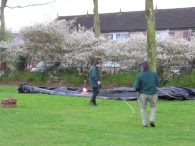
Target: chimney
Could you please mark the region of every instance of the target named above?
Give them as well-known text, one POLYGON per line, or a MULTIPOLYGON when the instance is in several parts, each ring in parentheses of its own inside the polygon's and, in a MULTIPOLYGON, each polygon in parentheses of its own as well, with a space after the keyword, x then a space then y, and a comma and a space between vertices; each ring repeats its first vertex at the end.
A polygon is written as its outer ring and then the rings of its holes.
POLYGON ((122 14, 121 9, 120 7, 119 15, 122 14))
POLYGON ((156 6, 155 13, 157 13, 158 12, 157 5, 156 6))

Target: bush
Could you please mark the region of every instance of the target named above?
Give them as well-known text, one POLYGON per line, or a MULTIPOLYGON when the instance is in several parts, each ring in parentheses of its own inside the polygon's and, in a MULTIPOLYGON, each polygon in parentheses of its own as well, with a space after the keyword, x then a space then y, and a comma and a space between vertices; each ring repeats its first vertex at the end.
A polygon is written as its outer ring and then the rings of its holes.
POLYGON ((21 82, 34 82, 36 83, 43 82, 43 83, 48 81, 49 79, 49 77, 47 73, 46 72, 38 73, 24 72, 21 76, 21 73, 17 71, 13 71, 11 72, 10 72, 8 77, 6 78, 2 76, 0 77, 0 81, 5 83, 8 82, 20 81, 21 82))
POLYGON ((183 73, 179 75, 174 75, 172 80, 168 83, 165 84, 165 86, 182 86, 186 87, 193 88, 195 87, 195 71, 193 71, 189 74, 183 73))
POLYGON ((15 69, 18 71, 23 73, 27 65, 27 57, 20 55, 16 58, 14 65, 15 69))
MULTIPOLYGON (((102 74, 100 75, 101 79, 101 83, 103 88, 121 87, 124 86, 129 87, 133 87, 133 83, 135 82, 136 76, 139 72, 134 72, 130 71, 122 74, 121 73, 115 74, 102 74)), ((44 84, 49 82, 49 77, 50 79, 49 73, 44 72, 40 73, 37 73, 25 72, 21 76, 21 72, 15 71, 10 73, 8 77, 6 77, 0 76, 0 81, 1 83, 14 82, 22 82, 38 84, 44 84)), ((63 74, 62 73, 60 77, 64 80, 61 81, 61 80, 54 83, 60 83, 65 86, 83 86, 84 84, 85 79, 86 81, 87 86, 88 84, 89 79, 78 75, 78 73, 73 69, 66 69, 63 74)), ((195 71, 193 71, 189 74, 182 73, 179 75, 174 75, 172 81, 161 84, 161 86, 182 86, 186 87, 193 88, 195 87, 195 71)))

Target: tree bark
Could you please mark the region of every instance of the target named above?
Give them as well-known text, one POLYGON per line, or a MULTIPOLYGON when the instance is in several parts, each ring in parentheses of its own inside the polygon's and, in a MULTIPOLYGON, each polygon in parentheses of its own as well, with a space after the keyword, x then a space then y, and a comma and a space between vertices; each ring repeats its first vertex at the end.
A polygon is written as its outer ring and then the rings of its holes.
POLYGON ((147 57, 150 67, 150 69, 156 72, 156 50, 155 33, 156 29, 155 22, 155 15, 153 5, 153 0, 145 0, 145 14, 146 18, 147 32, 147 57))
POLYGON ((4 8, 6 7, 7 1, 8 0, 1 0, 1 12, 0 10, 1 14, 0 13, 1 17, 1 33, 2 37, 1 35, 3 41, 4 39, 5 41, 5 25, 4 12, 4 8))
MULTIPOLYGON (((2 40, 5 41, 5 25, 4 10, 5 6, 6 8, 7 0, 1 0, 1 8, 0 13, 1 19, 0 17, 1 21, 1 30, 0 31, 1 35, 0 33, 1 37, 1 42, 2 40)), ((7 64, 4 60, 4 62, 1 62, 2 69, 4 73, 4 76, 7 76, 8 72, 7 74, 7 64)))
POLYGON ((0 16, 1 22, 1 33, 0 31, 1 35, 1 39, 5 41, 5 22, 4 11, 5 7, 13 9, 16 8, 24 8, 29 6, 33 6, 44 5, 51 3, 56 2, 56 0, 49 2, 41 4, 35 4, 23 6, 21 7, 22 6, 11 7, 7 6, 7 0, 1 0, 0 16))
POLYGON ((98 38, 100 37, 100 23, 98 9, 98 0, 93 0, 94 4, 94 11, 93 9, 94 15, 94 25, 95 37, 98 38))
POLYGON ((8 73, 7 67, 7 63, 5 62, 1 62, 1 66, 3 71, 3 76, 7 77, 8 73))

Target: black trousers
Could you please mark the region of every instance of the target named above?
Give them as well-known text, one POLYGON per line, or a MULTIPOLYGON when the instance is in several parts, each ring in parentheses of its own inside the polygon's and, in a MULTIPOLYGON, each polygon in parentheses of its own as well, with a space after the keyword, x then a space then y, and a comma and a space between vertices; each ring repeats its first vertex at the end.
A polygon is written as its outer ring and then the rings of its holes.
POLYGON ((91 102, 95 104, 96 104, 96 96, 98 95, 99 91, 99 87, 93 87, 93 94, 90 102, 91 102))

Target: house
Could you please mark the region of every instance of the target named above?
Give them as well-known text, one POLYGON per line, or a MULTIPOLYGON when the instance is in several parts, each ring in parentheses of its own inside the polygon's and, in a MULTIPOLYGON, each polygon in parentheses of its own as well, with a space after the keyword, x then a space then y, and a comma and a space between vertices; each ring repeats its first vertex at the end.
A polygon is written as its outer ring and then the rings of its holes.
MULTIPOLYGON (((100 22, 100 26, 101 36, 106 37, 110 36, 113 39, 123 39, 128 38, 128 36, 134 33, 146 33, 146 24, 145 11, 131 11, 127 12, 109 13, 99 14, 100 22)), ((180 38, 184 38, 189 39, 192 31, 195 27, 195 7, 190 7, 186 8, 164 9, 157 9, 155 11, 156 23, 156 34, 167 33, 167 32, 171 35, 176 36, 180 38)), ((58 20, 64 19, 69 20, 74 18, 77 17, 77 21, 75 25, 78 26, 79 23, 81 26, 85 26, 88 29, 93 28, 94 18, 93 14, 86 14, 88 15, 68 16, 58 16, 58 20)))

